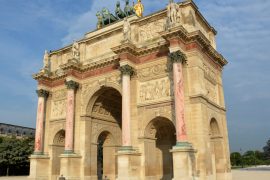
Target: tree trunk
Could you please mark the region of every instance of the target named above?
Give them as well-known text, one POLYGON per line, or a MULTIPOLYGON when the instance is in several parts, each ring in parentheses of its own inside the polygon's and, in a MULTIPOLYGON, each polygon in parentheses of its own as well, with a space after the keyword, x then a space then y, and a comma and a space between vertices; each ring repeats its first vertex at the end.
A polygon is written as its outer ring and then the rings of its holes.
POLYGON ((9 176, 9 166, 7 167, 6 176, 9 176))

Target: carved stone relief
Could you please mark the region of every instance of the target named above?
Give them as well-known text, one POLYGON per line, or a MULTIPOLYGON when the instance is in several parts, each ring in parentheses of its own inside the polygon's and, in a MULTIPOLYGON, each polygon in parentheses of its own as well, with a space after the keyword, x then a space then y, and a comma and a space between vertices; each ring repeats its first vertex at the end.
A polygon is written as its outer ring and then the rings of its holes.
POLYGON ((52 97, 52 104, 51 115, 52 119, 58 119, 65 118, 66 114, 66 99, 67 93, 66 89, 63 89, 53 92, 52 97))
POLYGON ((139 31, 139 42, 143 42, 160 36, 158 33, 164 30, 165 19, 161 19, 157 21, 156 21, 143 25, 140 27, 138 33, 139 31))
POLYGON ((51 116, 54 120, 55 119, 65 118, 66 114, 66 100, 60 100, 56 101, 53 101, 52 104, 52 109, 51 113, 52 111, 51 116))
POLYGON ((83 84, 82 85, 81 102, 81 110, 84 110, 82 109, 89 99, 87 99, 89 95, 93 90, 93 89, 102 86, 100 85, 105 85, 109 83, 118 84, 119 86, 121 82, 120 73, 118 74, 114 74, 107 77, 90 81, 86 82, 83 84))
POLYGON ((66 89, 62 89, 62 90, 55 91, 52 96, 52 99, 56 101, 57 100, 61 100, 66 99, 67 95, 67 93, 66 89))
POLYGON ((118 142, 114 142, 118 144, 121 143, 121 131, 119 127, 110 125, 104 124, 93 122, 92 125, 92 143, 98 143, 96 142, 98 138, 98 137, 102 131, 102 130, 110 132, 113 136, 115 138, 113 139, 117 141, 118 142))
POLYGON ((63 131, 61 131, 57 133, 54 139, 53 144, 55 145, 59 145, 64 146, 65 144, 65 132, 63 131))
POLYGON ((203 64, 204 76, 207 80, 208 80, 213 84, 215 85, 217 83, 216 74, 210 67, 205 64, 203 64))
POLYGON ((115 120, 115 119, 111 113, 114 110, 109 110, 106 108, 100 103, 96 103, 93 108, 92 113, 94 114, 91 114, 95 117, 100 118, 105 118, 109 120, 115 120))
POLYGON ((205 83, 207 94, 207 96, 211 101, 216 102, 217 102, 217 98, 216 85, 214 85, 208 80, 207 79, 205 83))
POLYGON ((145 82, 140 83, 139 86, 139 102, 141 103, 145 103, 155 101, 153 102, 160 101, 170 99, 171 95, 171 83, 168 77, 167 77, 159 79, 145 82))
POLYGON ((163 77, 167 75, 168 74, 167 71, 167 66, 164 64, 157 64, 157 65, 141 69, 137 71, 137 75, 140 81, 144 81, 155 78, 163 77))

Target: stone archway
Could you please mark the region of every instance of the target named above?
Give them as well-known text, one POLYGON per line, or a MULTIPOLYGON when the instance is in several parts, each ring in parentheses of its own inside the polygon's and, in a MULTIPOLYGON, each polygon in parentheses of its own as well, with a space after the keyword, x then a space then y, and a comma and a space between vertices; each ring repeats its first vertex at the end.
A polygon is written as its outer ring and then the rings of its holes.
POLYGON ((60 155, 64 153, 65 139, 65 130, 59 130, 54 137, 52 147, 52 154, 51 158, 52 166, 51 172, 52 176, 52 180, 57 180, 60 175, 60 155))
POLYGON ((214 118, 212 118, 210 122, 210 133, 209 131, 210 137, 211 146, 212 162, 212 170, 215 177, 216 175, 216 179, 221 179, 219 178, 220 174, 221 174, 225 173, 226 165, 225 167, 226 161, 225 157, 224 148, 223 137, 220 130, 220 127, 216 119, 214 118))
POLYGON ((87 108, 87 112, 91 117, 92 124, 91 125, 92 138, 91 139, 91 175, 92 179, 101 179, 106 177, 111 180, 115 180, 117 176, 117 168, 116 153, 120 145, 121 147, 121 122, 122 98, 120 93, 116 89, 109 87, 103 87, 95 93, 89 103, 87 108))
POLYGON ((150 179, 171 180, 173 177, 173 162, 172 155, 170 151, 176 142, 176 137, 175 133, 176 133, 174 124, 166 118, 162 117, 158 117, 149 122, 145 130, 145 138, 144 142, 145 148, 145 176, 150 179))

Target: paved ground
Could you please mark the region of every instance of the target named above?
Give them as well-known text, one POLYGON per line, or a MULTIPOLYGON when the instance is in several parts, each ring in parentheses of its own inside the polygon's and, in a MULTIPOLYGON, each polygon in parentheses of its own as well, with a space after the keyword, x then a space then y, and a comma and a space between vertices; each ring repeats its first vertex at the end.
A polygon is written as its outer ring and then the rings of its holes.
MULTIPOLYGON (((257 167, 255 168, 251 168, 239 170, 233 170, 232 172, 233 176, 233 180, 270 180, 270 167, 257 167)), ((27 177, 0 177, 0 180, 27 180, 27 177)))
POLYGON ((266 170, 261 171, 259 170, 234 170, 232 171, 233 179, 234 180, 270 180, 270 170, 266 171, 266 170))

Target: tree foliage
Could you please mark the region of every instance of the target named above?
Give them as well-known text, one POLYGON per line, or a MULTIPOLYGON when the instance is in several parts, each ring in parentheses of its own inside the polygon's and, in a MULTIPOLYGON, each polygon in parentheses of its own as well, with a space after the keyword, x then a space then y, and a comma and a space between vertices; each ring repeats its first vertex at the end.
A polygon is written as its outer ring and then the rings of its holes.
POLYGON ((21 169, 21 170, 29 168, 29 157, 32 153, 33 151, 34 139, 32 138, 27 138, 17 139, 14 137, 4 137, 0 138, 0 170, 1 168, 0 174, 4 175, 4 174, 8 175, 16 172, 20 172, 15 170, 16 169, 21 169))
POLYGON ((270 139, 269 139, 266 144, 267 145, 263 148, 263 152, 259 151, 251 151, 253 150, 246 151, 242 156, 239 152, 235 152, 231 153, 230 160, 231 158, 231 165, 234 166, 247 166, 266 165, 270 165, 270 139))
POLYGON ((238 152, 234 152, 232 153, 231 153, 230 157, 232 166, 241 166, 242 164, 242 157, 240 153, 238 152))
POLYGON ((264 152, 265 159, 269 161, 270 163, 270 138, 267 142, 265 147, 263 148, 264 152))

